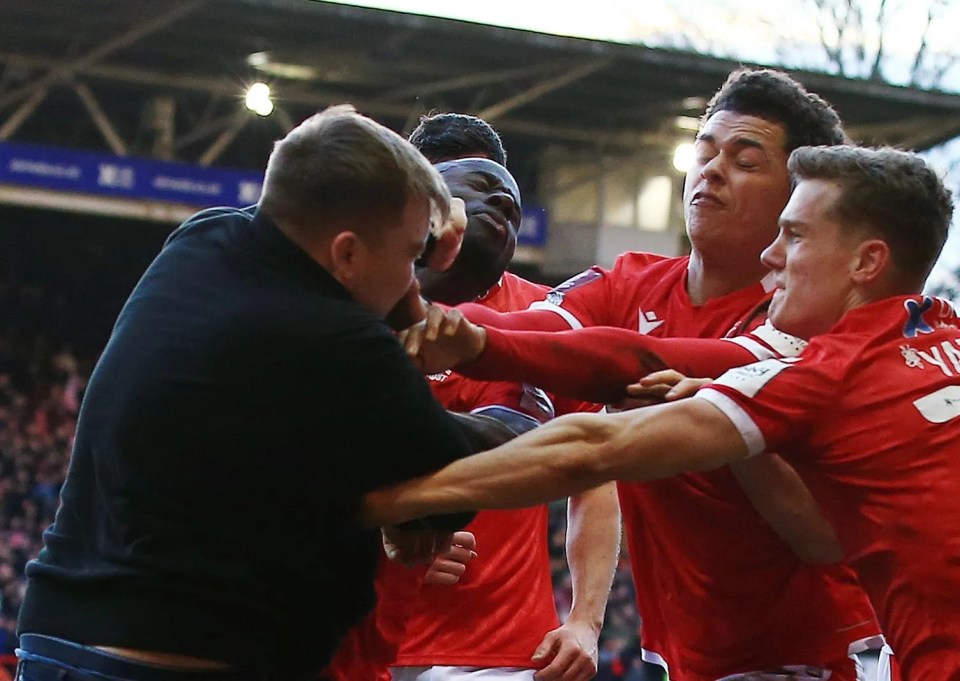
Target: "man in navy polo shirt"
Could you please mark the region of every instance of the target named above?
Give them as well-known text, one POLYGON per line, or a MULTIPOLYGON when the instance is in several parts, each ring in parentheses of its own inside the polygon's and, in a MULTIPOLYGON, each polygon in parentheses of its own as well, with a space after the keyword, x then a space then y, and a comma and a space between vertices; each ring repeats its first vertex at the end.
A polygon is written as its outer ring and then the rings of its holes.
POLYGON ((56 520, 45 534, 45 549, 27 568, 29 583, 21 615, 21 680, 110 677, 140 681, 210 678, 225 679, 308 678, 328 660, 343 632, 371 607, 380 532, 361 526, 356 517, 362 495, 376 487, 424 474, 475 449, 460 423, 440 408, 383 319, 414 284, 414 263, 427 246, 430 222, 448 218, 451 197, 438 174, 413 147, 394 133, 342 105, 307 119, 276 145, 268 163, 260 204, 246 209, 216 208, 198 213, 173 233, 126 303, 91 379, 80 415, 74 453, 56 520))

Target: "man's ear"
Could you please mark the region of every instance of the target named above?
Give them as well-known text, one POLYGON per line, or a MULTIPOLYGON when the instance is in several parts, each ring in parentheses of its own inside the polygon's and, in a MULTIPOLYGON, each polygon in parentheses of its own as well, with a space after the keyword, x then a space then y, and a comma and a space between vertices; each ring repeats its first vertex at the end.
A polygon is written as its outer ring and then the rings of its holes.
POLYGON ((869 239, 860 243, 853 255, 851 266, 851 278, 854 283, 862 285, 876 282, 880 277, 888 274, 892 266, 891 253, 889 245, 881 239, 869 239))
POLYGON ((358 277, 358 267, 365 253, 363 243, 354 232, 344 231, 337 234, 330 243, 329 248, 331 267, 331 272, 336 279, 346 286, 358 277))

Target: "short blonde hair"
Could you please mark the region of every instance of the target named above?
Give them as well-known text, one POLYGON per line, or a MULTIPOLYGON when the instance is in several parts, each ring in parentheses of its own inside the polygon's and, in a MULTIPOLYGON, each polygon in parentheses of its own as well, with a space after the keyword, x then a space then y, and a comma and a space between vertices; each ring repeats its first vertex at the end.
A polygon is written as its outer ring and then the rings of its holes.
POLYGON ((360 114, 351 105, 337 105, 329 108, 307 119, 276 143, 267 164, 260 206, 270 217, 288 222, 302 229, 322 229, 332 221, 355 220, 357 231, 373 232, 400 224, 400 216, 409 200, 428 201, 446 220, 450 209, 450 193, 438 172, 413 146, 391 130, 360 114))

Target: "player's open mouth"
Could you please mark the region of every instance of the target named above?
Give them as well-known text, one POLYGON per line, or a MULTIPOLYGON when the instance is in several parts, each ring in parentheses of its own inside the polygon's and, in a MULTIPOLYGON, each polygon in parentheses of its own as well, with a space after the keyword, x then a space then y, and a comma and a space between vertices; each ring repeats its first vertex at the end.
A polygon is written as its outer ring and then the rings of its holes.
POLYGON ((691 202, 694 205, 700 205, 721 207, 725 204, 713 193, 704 191, 698 191, 693 196, 691 202))

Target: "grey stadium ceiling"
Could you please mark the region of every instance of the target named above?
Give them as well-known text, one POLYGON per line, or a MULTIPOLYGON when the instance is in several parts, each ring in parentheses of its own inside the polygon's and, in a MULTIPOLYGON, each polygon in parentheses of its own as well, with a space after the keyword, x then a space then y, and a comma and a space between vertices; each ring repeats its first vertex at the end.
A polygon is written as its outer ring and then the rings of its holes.
MULTIPOLYGON (((408 130, 423 112, 452 110, 474 112, 494 122, 515 154, 531 156, 548 143, 615 151, 654 146, 666 148, 677 141, 677 117, 694 117, 736 62, 672 51, 569 38, 306 0, 1 0, 0 11, 0 139, 248 168, 261 168, 271 143, 290 125, 322 107, 344 101, 399 130, 408 130), (261 119, 242 108, 243 88, 255 79, 270 82, 277 99, 277 112, 261 119)), ((800 73, 796 76, 836 105, 855 138, 922 149, 960 134, 960 96, 836 78, 820 74, 800 73)))

